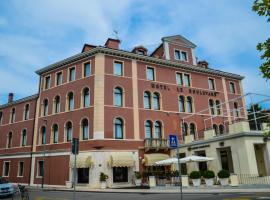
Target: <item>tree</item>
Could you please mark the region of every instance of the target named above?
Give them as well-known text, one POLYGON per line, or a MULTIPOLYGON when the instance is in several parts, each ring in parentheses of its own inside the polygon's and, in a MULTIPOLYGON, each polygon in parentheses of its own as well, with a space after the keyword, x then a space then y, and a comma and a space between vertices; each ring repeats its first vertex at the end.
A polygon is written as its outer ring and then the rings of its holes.
MULTIPOLYGON (((258 48, 256 49, 262 53, 260 57, 263 62, 260 67, 260 71, 261 71, 264 78, 269 79, 270 79, 270 38, 268 38, 265 42, 261 43, 258 43, 257 47, 258 48)), ((270 0, 255 0, 253 5, 252 10, 256 12, 259 16, 263 16, 267 18, 267 22, 270 22, 270 0)))

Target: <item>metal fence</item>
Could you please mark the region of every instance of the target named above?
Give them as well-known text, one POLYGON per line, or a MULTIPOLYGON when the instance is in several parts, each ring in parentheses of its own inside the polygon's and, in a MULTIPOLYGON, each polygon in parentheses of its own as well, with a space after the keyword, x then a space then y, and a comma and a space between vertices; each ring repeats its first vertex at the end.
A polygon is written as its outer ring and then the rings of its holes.
POLYGON ((238 174, 237 177, 238 175, 239 184, 243 184, 250 185, 252 184, 257 185, 255 184, 260 185, 270 185, 270 176, 259 176, 255 174, 238 174))

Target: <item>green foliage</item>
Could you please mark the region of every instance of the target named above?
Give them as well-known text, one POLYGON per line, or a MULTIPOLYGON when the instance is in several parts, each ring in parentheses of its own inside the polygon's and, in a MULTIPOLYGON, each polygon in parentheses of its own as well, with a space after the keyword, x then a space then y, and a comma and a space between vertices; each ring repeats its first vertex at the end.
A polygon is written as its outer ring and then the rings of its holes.
POLYGON ((107 180, 108 179, 108 175, 104 174, 106 173, 101 172, 100 175, 100 182, 103 182, 107 180))
MULTIPOLYGON (((261 52, 262 52, 261 56, 261 59, 264 63, 261 64, 260 69, 264 78, 269 79, 270 79, 270 39, 269 37, 266 41, 257 45, 257 50, 261 52)), ((266 17, 268 23, 269 21, 270 23, 270 0, 255 0, 253 5, 252 10, 255 12, 260 16, 262 16, 266 17)))
POLYGON ((215 173, 213 171, 209 170, 207 171, 205 171, 203 175, 204 178, 207 179, 214 178, 215 177, 215 173))
POLYGON ((230 174, 228 170, 220 170, 217 175, 218 175, 219 178, 229 178, 230 176, 230 174))
POLYGON ((192 171, 190 174, 190 178, 193 179, 200 179, 201 177, 201 175, 199 171, 192 171))
POLYGON ((137 179, 141 179, 142 178, 142 174, 140 172, 136 171, 135 170, 134 174, 136 178, 137 179))

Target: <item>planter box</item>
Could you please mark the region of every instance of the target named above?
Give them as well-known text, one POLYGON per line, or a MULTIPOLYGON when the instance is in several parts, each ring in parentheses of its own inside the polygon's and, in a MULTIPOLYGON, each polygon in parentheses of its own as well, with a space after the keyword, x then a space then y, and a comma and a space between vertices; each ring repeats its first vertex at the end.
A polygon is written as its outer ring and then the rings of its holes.
POLYGON ((106 189, 107 185, 108 184, 104 181, 102 182, 100 182, 100 188, 102 189, 106 189))
POLYGON ((211 179, 205 179, 206 186, 209 186, 207 187, 212 186, 213 186, 214 182, 214 178, 209 178, 211 179))
POLYGON ((197 187, 201 185, 201 179, 192 179, 193 186, 197 187))
POLYGON ((72 182, 70 181, 66 181, 66 188, 72 188, 72 182))
POLYGON ((223 186, 227 186, 229 181, 228 180, 230 179, 226 178, 220 178, 219 180, 221 185, 223 186))
POLYGON ((141 186, 142 180, 143 179, 135 179, 135 185, 137 186, 141 186))

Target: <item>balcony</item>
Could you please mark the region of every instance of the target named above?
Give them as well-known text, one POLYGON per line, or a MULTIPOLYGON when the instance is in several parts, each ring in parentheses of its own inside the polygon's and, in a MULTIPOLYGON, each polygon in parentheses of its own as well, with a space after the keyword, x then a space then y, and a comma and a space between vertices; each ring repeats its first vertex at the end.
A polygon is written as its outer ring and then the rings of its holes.
POLYGON ((168 150, 169 148, 168 140, 166 139, 162 139, 148 138, 150 139, 145 139, 144 142, 145 151, 154 150, 159 151, 157 150, 163 149, 168 150))

